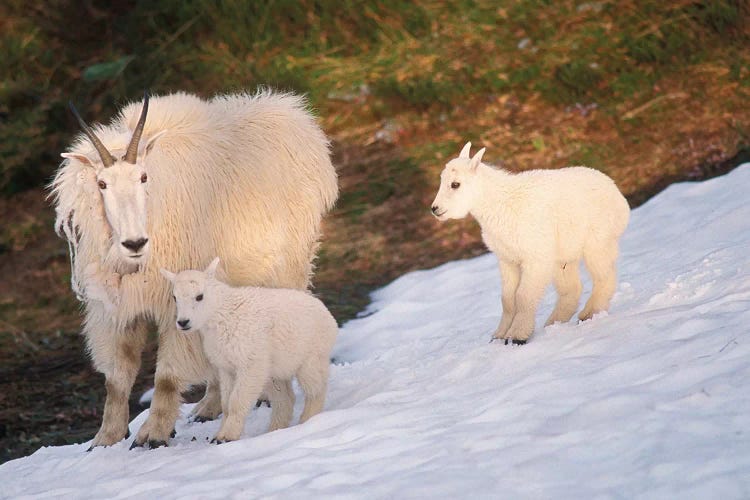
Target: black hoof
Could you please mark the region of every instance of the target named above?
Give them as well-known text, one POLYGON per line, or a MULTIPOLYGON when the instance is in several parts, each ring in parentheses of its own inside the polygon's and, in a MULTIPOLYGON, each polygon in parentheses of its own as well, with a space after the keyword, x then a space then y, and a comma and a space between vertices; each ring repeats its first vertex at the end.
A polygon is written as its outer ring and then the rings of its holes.
POLYGON ((201 423, 209 422, 214 420, 215 419, 207 416, 198 415, 194 415, 191 420, 192 422, 201 423))
POLYGON ((93 444, 86 450, 87 453, 92 451, 95 447, 93 444))
POLYGON ((265 404, 266 406, 270 408, 271 406, 270 401, 266 399, 258 399, 256 403, 256 408, 259 408, 265 404))
POLYGON ((129 448, 131 450, 135 449, 136 448, 140 448, 144 446, 143 443, 138 443, 138 442, 134 440, 129 448))
POLYGON ((176 430, 174 429, 173 429, 170 434, 170 438, 175 438, 176 434, 176 430))
POLYGON ((163 440, 148 440, 148 445, 150 449, 155 449, 161 447, 167 447, 167 442, 163 440))
POLYGON ((226 441, 218 440, 215 438, 214 438, 209 442, 212 444, 222 444, 226 441))
POLYGON ((510 340, 513 345, 525 345, 527 342, 527 340, 511 339, 505 339, 505 345, 508 345, 510 340))

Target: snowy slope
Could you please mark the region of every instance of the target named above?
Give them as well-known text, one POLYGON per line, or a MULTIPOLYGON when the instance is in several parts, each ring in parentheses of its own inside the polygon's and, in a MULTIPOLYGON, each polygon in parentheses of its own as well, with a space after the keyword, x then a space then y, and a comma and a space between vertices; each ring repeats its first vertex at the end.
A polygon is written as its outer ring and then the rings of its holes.
MULTIPOLYGON (((343 327, 335 352, 326 411, 304 425, 263 435, 270 413, 265 407, 249 416, 243 440, 218 446, 207 443, 219 423, 189 424, 184 421, 190 407, 185 405, 169 449, 127 451, 130 441, 85 454, 88 444, 41 449, 35 455, 0 465, 0 497, 215 498, 237 497, 325 498, 607 498, 750 498, 750 227, 750 164, 705 183, 674 185, 635 212, 623 240, 619 287, 610 312, 585 323, 539 327, 528 346, 487 344, 500 315, 500 286, 494 256, 488 255, 406 275, 374 294, 369 316, 352 321, 343 327)), ((537 319, 540 326, 553 306, 551 292, 541 305, 537 319)), ((131 423, 135 432, 145 419, 145 412, 131 423)))

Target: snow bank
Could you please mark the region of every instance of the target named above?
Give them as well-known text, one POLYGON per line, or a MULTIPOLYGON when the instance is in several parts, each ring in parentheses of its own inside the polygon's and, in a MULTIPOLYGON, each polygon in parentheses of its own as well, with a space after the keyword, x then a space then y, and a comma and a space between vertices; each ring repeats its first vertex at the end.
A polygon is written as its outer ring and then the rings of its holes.
MULTIPOLYGON (((500 315, 500 285, 494 258, 490 255, 411 273, 374 293, 368 316, 350 322, 343 328, 335 352, 326 411, 303 425, 263 435, 271 412, 266 407, 253 412, 241 441, 218 446, 208 444, 219 423, 189 424, 184 420, 191 406, 185 404, 170 448, 128 451, 129 441, 85 454, 88 444, 47 448, 0 466, 0 497, 69 498, 91 497, 220 498, 276 497, 377 498, 549 498, 631 497, 747 498, 750 494, 750 344, 747 333, 750 315, 750 164, 702 184, 676 184, 635 211, 623 240, 619 286, 609 313, 586 323, 538 328, 528 346, 509 346, 487 343, 500 315)), ((538 310, 538 326, 553 308, 551 292, 538 310)), ((145 411, 130 424, 134 433, 145 419, 145 411)))

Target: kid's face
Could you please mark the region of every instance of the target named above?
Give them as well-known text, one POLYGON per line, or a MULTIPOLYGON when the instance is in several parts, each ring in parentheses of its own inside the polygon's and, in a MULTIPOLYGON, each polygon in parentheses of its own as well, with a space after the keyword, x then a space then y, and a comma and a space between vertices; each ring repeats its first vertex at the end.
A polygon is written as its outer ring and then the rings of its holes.
POLYGON ((173 282, 173 297, 176 303, 177 308, 176 327, 180 330, 186 332, 194 331, 199 329, 204 325, 208 315, 206 296, 206 277, 204 273, 199 271, 185 271, 175 275, 173 282))
POLYGON ((450 161, 446 166, 441 174, 441 183, 435 199, 432 204, 432 213, 438 220, 443 221, 450 219, 461 219, 468 215, 474 195, 472 193, 473 176, 470 171, 469 160, 459 158, 450 161))

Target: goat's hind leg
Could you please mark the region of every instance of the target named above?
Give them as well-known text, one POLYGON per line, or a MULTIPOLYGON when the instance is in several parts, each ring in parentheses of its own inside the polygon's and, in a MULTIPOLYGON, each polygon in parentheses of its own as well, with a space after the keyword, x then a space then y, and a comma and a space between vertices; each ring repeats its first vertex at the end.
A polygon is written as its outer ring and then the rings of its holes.
POLYGON ((291 380, 279 380, 273 379, 267 383, 264 392, 267 396, 270 402, 272 411, 271 420, 268 432, 289 427, 293 417, 293 413, 295 398, 291 380))
POLYGON ((197 404, 191 413, 190 418, 191 421, 200 423, 215 420, 222 413, 220 384, 217 376, 213 375, 207 382, 204 396, 197 404))
POLYGON ((593 284, 592 293, 585 306, 579 315, 579 320, 584 321, 590 319, 599 312, 608 310, 611 299, 615 292, 617 275, 616 270, 616 262, 618 254, 618 245, 617 241, 613 241, 592 250, 587 249, 584 253, 584 262, 591 276, 593 284))
POLYGON ((582 290, 578 262, 569 262, 557 266, 553 277, 556 290, 558 295, 558 299, 554 310, 546 322, 545 326, 551 325, 557 322, 568 322, 575 313, 578 307, 582 290))
POLYGON ((327 389, 330 361, 327 355, 309 359, 304 363, 297 374, 297 379, 305 395, 305 403, 303 411, 300 417, 300 423, 303 423, 313 416, 321 412, 324 406, 327 389))

